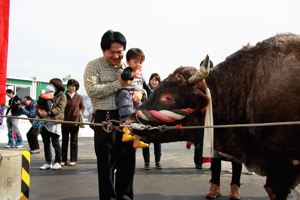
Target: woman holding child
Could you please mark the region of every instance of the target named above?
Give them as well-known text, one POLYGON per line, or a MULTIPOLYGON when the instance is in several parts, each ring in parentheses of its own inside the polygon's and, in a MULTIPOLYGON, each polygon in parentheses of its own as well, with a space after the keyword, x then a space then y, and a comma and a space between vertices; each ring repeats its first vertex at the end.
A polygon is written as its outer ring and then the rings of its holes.
MULTIPOLYGON (((45 158, 46 162, 40 169, 42 170, 47 169, 61 169, 61 149, 59 141, 59 137, 61 136, 61 124, 52 122, 45 122, 44 127, 40 127, 39 130, 40 134, 41 134, 44 145, 45 158), (54 164, 52 167, 52 156, 50 144, 50 141, 52 141, 52 145, 55 150, 55 157, 54 164)), ((50 111, 41 110, 36 114, 45 119, 58 120, 64 120, 64 112, 67 101, 66 95, 64 94, 65 88, 63 83, 59 78, 54 78, 50 80, 50 85, 55 89, 53 105, 50 111)))

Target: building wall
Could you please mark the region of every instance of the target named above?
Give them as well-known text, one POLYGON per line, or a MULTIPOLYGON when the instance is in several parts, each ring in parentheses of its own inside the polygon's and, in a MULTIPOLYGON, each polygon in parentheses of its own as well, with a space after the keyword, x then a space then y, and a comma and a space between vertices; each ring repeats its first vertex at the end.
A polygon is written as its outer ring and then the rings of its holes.
MULTIPOLYGON (((30 78, 23 78, 19 77, 7 76, 7 89, 12 89, 19 97, 23 99, 26 96, 31 96, 32 98, 37 100, 40 94, 43 93, 47 85, 49 85, 49 81, 51 80, 39 80, 34 77, 30 78)), ((64 84, 66 89, 67 90, 66 84, 64 84)), ((8 103, 8 98, 6 98, 7 100, 8 103)))

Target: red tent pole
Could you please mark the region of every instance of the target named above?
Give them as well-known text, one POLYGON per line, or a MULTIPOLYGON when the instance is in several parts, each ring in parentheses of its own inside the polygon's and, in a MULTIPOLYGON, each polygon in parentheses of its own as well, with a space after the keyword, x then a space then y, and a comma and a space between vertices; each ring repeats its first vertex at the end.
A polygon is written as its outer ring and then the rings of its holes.
POLYGON ((5 103, 6 90, 7 72, 7 64, 8 46, 8 42, 9 22, 9 12, 10 0, 0 0, 0 105, 4 105, 5 103))

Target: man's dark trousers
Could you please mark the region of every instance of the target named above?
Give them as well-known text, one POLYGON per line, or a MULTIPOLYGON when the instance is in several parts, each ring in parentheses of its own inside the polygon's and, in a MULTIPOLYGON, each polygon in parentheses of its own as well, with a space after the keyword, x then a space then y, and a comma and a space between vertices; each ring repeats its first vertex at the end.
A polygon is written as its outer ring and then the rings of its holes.
MULTIPOLYGON (((101 200, 129 200, 133 199, 133 181, 135 170, 135 157, 136 149, 133 148, 133 142, 122 142, 123 133, 116 130, 111 131, 113 132, 108 133, 103 130, 101 126, 96 126, 95 129, 94 141, 95 143, 95 151, 97 158, 98 177, 99 191, 99 196, 101 200), (114 185, 114 171, 116 168, 115 181, 114 185)), ((107 111, 97 110, 95 117, 95 123, 101 123, 107 119, 107 111)), ((119 120, 118 110, 109 111, 109 119, 114 119, 119 120)))
POLYGON ((40 149, 38 141, 38 134, 39 136, 38 128, 31 127, 27 133, 27 135, 26 133, 28 143, 31 150, 40 149))

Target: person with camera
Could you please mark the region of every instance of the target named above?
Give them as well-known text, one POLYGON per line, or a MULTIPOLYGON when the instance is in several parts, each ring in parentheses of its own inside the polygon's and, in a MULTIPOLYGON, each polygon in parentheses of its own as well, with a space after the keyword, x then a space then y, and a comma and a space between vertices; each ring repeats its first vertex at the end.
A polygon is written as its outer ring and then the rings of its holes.
MULTIPOLYGON (((23 146, 23 141, 22 136, 20 132, 18 127, 19 121, 19 119, 13 118, 7 118, 6 123, 7 123, 8 133, 8 144, 4 147, 7 148, 11 148, 15 146, 15 143, 13 131, 14 130, 16 134, 16 146, 17 148, 21 148, 25 146, 23 146)), ((6 115, 9 116, 15 116, 17 117, 21 115, 21 113, 18 106, 19 105, 22 103, 22 99, 20 98, 16 95, 13 93, 15 92, 10 89, 7 89, 6 91, 6 95, 10 98, 9 103, 10 104, 5 106, 7 109, 6 115)))
MULTIPOLYGON (((38 141, 38 137, 39 131, 38 133, 38 128, 31 126, 31 127, 27 133, 27 135, 26 133, 28 143, 30 148, 30 151, 28 151, 32 154, 36 154, 40 153, 40 149, 38 141)), ((36 104, 36 100, 33 99, 29 96, 25 96, 23 100, 23 104, 18 105, 19 108, 22 114, 26 115, 29 118, 36 118, 35 106, 34 105, 36 104)), ((30 120, 31 123, 34 121, 30 120)))

